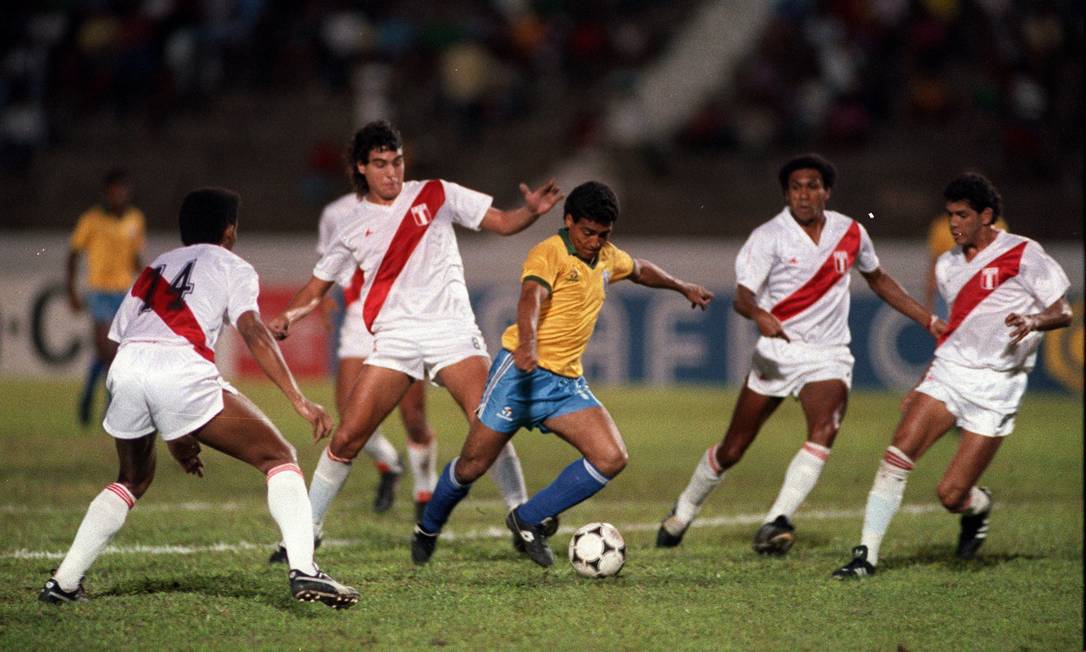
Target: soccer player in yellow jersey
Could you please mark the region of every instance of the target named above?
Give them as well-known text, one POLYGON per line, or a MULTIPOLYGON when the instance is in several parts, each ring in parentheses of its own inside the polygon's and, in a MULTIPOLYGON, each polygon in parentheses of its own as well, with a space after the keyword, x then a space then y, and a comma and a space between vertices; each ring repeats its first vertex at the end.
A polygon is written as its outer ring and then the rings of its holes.
POLYGON ((684 295, 694 307, 705 308, 714 295, 701 286, 677 279, 647 260, 635 259, 609 242, 619 211, 617 199, 609 187, 593 180, 573 189, 564 205, 564 228, 531 249, 523 266, 516 322, 503 333, 502 348, 491 366, 484 395, 459 457, 446 465, 420 522, 415 526, 411 557, 416 564, 425 564, 433 554, 438 535, 455 506, 466 496, 472 483, 486 472, 510 437, 522 426, 556 434, 584 455, 561 472, 553 482, 522 505, 509 512, 505 522, 525 553, 540 566, 552 566, 554 557, 547 540, 560 513, 594 495, 625 467, 628 456, 624 442, 610 415, 592 393, 584 377, 581 360, 605 298, 607 284, 626 279, 648 287, 672 289, 684 295))
POLYGON ((93 321, 93 339, 95 350, 79 405, 79 419, 82 425, 89 424, 95 387, 99 377, 104 375, 116 352, 116 345, 107 336, 113 318, 141 266, 140 257, 144 244, 145 222, 143 213, 131 203, 132 187, 128 174, 122 169, 112 169, 105 175, 103 201, 87 210, 80 216, 70 241, 70 251, 66 267, 68 297, 72 309, 78 312, 87 306, 93 321), (77 289, 79 258, 85 251, 87 260, 86 292, 81 296, 77 289))

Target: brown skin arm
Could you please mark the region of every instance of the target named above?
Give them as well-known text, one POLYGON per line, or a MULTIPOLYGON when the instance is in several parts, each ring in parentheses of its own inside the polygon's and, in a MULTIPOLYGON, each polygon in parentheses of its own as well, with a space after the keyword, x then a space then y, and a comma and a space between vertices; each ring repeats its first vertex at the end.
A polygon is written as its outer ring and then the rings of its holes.
POLYGON ((1064 297, 1051 305, 1042 312, 1031 315, 1021 315, 1013 312, 1006 317, 1004 324, 1012 328, 1011 335, 1011 343, 1016 344, 1032 331, 1046 331, 1069 326, 1072 322, 1073 314, 1069 301, 1064 297))
POLYGON ((874 293, 889 305, 899 312, 920 324, 934 337, 938 337, 946 330, 946 324, 935 316, 930 310, 911 297, 898 282, 879 268, 869 272, 860 272, 874 293))
POLYGON ((82 299, 76 287, 77 273, 80 255, 80 251, 70 250, 66 263, 66 282, 68 299, 70 307, 77 312, 82 311, 83 307, 82 299))
POLYGON ((276 339, 283 340, 289 335, 289 327, 295 322, 303 318, 320 306, 322 300, 333 285, 332 281, 325 281, 314 276, 307 283, 293 298, 284 312, 274 318, 267 324, 267 328, 273 333, 276 339))
POLYGON ((204 472, 204 467, 199 455, 201 448, 196 438, 191 434, 187 434, 181 437, 168 441, 167 446, 171 454, 174 458, 187 473, 203 478, 204 472))
POLYGON ((714 297, 713 293, 702 286, 677 279, 652 262, 644 259, 635 259, 635 267, 633 272, 628 278, 635 283, 648 287, 674 290, 684 295, 691 304, 692 308, 699 307, 704 311, 714 297))
POLYGON ((246 345, 264 372, 276 385, 290 401, 295 410, 311 424, 313 440, 317 441, 326 436, 332 431, 333 421, 320 405, 312 402, 303 395, 286 363, 278 346, 270 331, 255 311, 248 311, 238 319, 237 328, 246 345))
POLYGON ((533 371, 538 365, 537 347, 537 335, 539 316, 542 304, 549 297, 550 291, 546 286, 536 281, 530 279, 524 281, 517 307, 518 346, 513 352, 515 366, 522 371, 533 371))
POLYGON ((564 197, 553 178, 542 186, 533 190, 526 183, 520 183, 519 188, 524 200, 524 205, 519 208, 511 210, 500 210, 493 207, 489 208, 480 225, 480 229, 504 235, 511 235, 526 229, 564 197))
POLYGON ((768 311, 760 308, 757 304, 754 292, 740 283, 736 289, 735 296, 733 300, 733 309, 740 315, 755 322, 761 335, 767 337, 778 337, 789 343, 790 340, 785 333, 782 325, 778 318, 768 311))

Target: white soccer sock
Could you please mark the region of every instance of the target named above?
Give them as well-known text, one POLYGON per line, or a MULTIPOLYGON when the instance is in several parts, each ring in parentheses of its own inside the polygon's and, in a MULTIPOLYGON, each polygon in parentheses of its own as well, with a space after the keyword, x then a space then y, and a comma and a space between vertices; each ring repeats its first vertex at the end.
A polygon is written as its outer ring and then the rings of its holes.
POLYGON ((279 527, 290 567, 311 575, 317 572, 313 559, 314 547, 311 507, 307 496, 303 475, 297 464, 289 463, 271 468, 267 474, 267 487, 269 511, 279 527))
POLYGON ((867 546, 868 552, 867 562, 877 566, 880 545, 892 519, 900 507, 905 489, 908 475, 913 467, 913 462, 904 453, 894 446, 889 446, 885 453, 875 477, 866 505, 861 540, 861 544, 867 546))
POLYGON ((816 484, 830 452, 830 448, 811 442, 806 442, 793 458, 787 470, 780 492, 765 518, 766 523, 773 522, 780 514, 791 520, 795 512, 804 501, 816 484))
POLYGON ((675 518, 682 522, 684 526, 689 525, 696 517, 703 503, 714 488, 720 483, 724 476, 724 471, 720 468, 716 458, 716 453, 719 443, 710 447, 700 460, 687 486, 678 499, 675 508, 675 518))
POLYGON ((508 509, 512 509, 527 501, 527 492, 522 469, 519 458, 511 441, 504 446, 490 469, 489 474, 498 488, 508 509))
POLYGON ((106 547, 112 538, 122 527, 129 511, 135 505, 136 497, 121 483, 111 483, 92 500, 70 548, 54 575, 61 589, 65 591, 72 591, 76 589, 85 572, 106 547))
POLYGON ((369 456, 374 462, 379 472, 384 473, 393 472, 398 474, 404 472, 396 449, 383 434, 380 430, 375 430, 361 451, 369 456))
POLYGON ((420 445, 410 441, 407 442, 408 460, 414 483, 414 501, 419 502, 428 502, 432 496, 437 480, 437 455, 438 443, 436 437, 431 439, 430 444, 420 445))
POLYGON ((319 460, 312 477, 309 492, 309 497, 312 513, 313 535, 318 537, 322 534, 324 518, 328 508, 346 481, 351 469, 351 461, 335 458, 327 447, 319 460))
POLYGON ((985 492, 980 490, 976 485, 971 488, 970 494, 965 507, 961 513, 967 515, 974 515, 982 513, 988 510, 991 505, 991 499, 985 492))

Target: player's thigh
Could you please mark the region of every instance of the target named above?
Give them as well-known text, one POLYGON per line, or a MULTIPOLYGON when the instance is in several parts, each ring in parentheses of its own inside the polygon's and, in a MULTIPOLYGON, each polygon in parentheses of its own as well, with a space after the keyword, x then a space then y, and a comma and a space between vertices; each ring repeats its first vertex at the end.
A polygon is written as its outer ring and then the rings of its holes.
POLYGON ((489 369, 489 363, 487 357, 472 355, 456 363, 443 368, 438 374, 438 381, 445 386, 471 423, 475 420, 475 412, 481 401, 489 369))
POLYGON ((352 390, 361 372, 365 362, 364 358, 352 357, 339 358, 335 386, 336 408, 339 415, 343 415, 352 390))
POLYGON ((455 470, 457 479, 462 482, 473 482, 484 474, 491 467, 503 448, 509 441, 513 433, 505 433, 496 431, 487 426, 480 421, 476 421, 472 425, 461 449, 455 470))
POLYGON ((546 419, 542 424, 549 430, 573 446, 603 474, 612 477, 624 468, 628 459, 628 452, 619 430, 605 407, 599 406, 568 413, 546 419))
POLYGON ((895 430, 892 440, 892 444, 914 461, 918 460, 933 444, 955 424, 956 418, 949 411, 943 402, 922 392, 915 392, 907 399, 905 409, 895 430))
POLYGON ((333 435, 330 446, 334 455, 348 459, 353 459, 372 433, 397 405, 412 382, 412 378, 403 372, 388 368, 365 364, 358 376, 341 417, 341 421, 333 435))
POLYGON ((417 444, 428 445, 434 436, 427 422, 426 413, 426 383, 422 381, 415 381, 411 385, 399 403, 398 410, 408 439, 417 444))
POLYGON ((968 496, 970 491, 990 464, 1005 438, 981 435, 970 431, 962 430, 959 445, 938 486, 938 492, 941 499, 946 506, 952 509, 959 508, 968 496))
POLYGON ((295 449, 283 437, 278 430, 261 410, 245 396, 223 391, 223 410, 203 426, 192 433, 196 439, 210 447, 249 464, 265 473, 277 465, 296 462, 295 449))
POLYGON ((798 396, 806 419, 808 430, 808 438, 813 442, 826 447, 831 447, 846 412, 848 400, 848 387, 843 381, 832 379, 807 383, 800 391, 798 396))
POLYGON ((119 468, 117 481, 127 487, 137 499, 143 495, 153 480, 156 466, 156 454, 155 449, 157 434, 153 433, 134 439, 115 439, 119 468))

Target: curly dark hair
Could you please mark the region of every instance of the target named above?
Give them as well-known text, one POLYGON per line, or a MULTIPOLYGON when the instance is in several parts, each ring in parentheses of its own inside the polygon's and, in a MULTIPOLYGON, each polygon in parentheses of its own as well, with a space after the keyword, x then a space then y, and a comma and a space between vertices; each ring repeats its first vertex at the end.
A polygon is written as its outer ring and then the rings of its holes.
POLYGON ((370 152, 374 150, 381 151, 396 151, 403 148, 401 133, 390 123, 384 119, 370 122, 357 131, 348 145, 345 157, 351 184, 360 197, 368 192, 368 185, 364 176, 358 169, 358 163, 367 163, 370 152))
POLYGON ((618 200, 615 194, 607 185, 597 181, 588 181, 577 186, 568 196, 564 205, 563 215, 571 215, 574 222, 582 218, 606 225, 613 224, 619 217, 619 207, 618 200))
POLYGON ((191 191, 184 197, 179 213, 179 224, 182 243, 186 246, 201 243, 218 244, 221 240, 224 232, 229 226, 237 224, 237 215, 240 202, 240 194, 228 189, 215 187, 206 187, 191 191))
POLYGON ((785 163, 780 169, 778 175, 780 184, 783 192, 787 192, 790 175, 797 170, 806 169, 813 169, 818 171, 822 179, 823 186, 827 189, 832 189, 836 179, 836 169, 830 161, 816 153, 809 153, 794 158, 785 163))
POLYGON ((1001 195, 993 183, 980 173, 970 171, 962 174, 951 181, 944 190, 944 198, 949 202, 966 201, 974 211, 981 213, 987 208, 992 209, 993 221, 1001 216, 1002 208, 1002 199, 1001 195))

